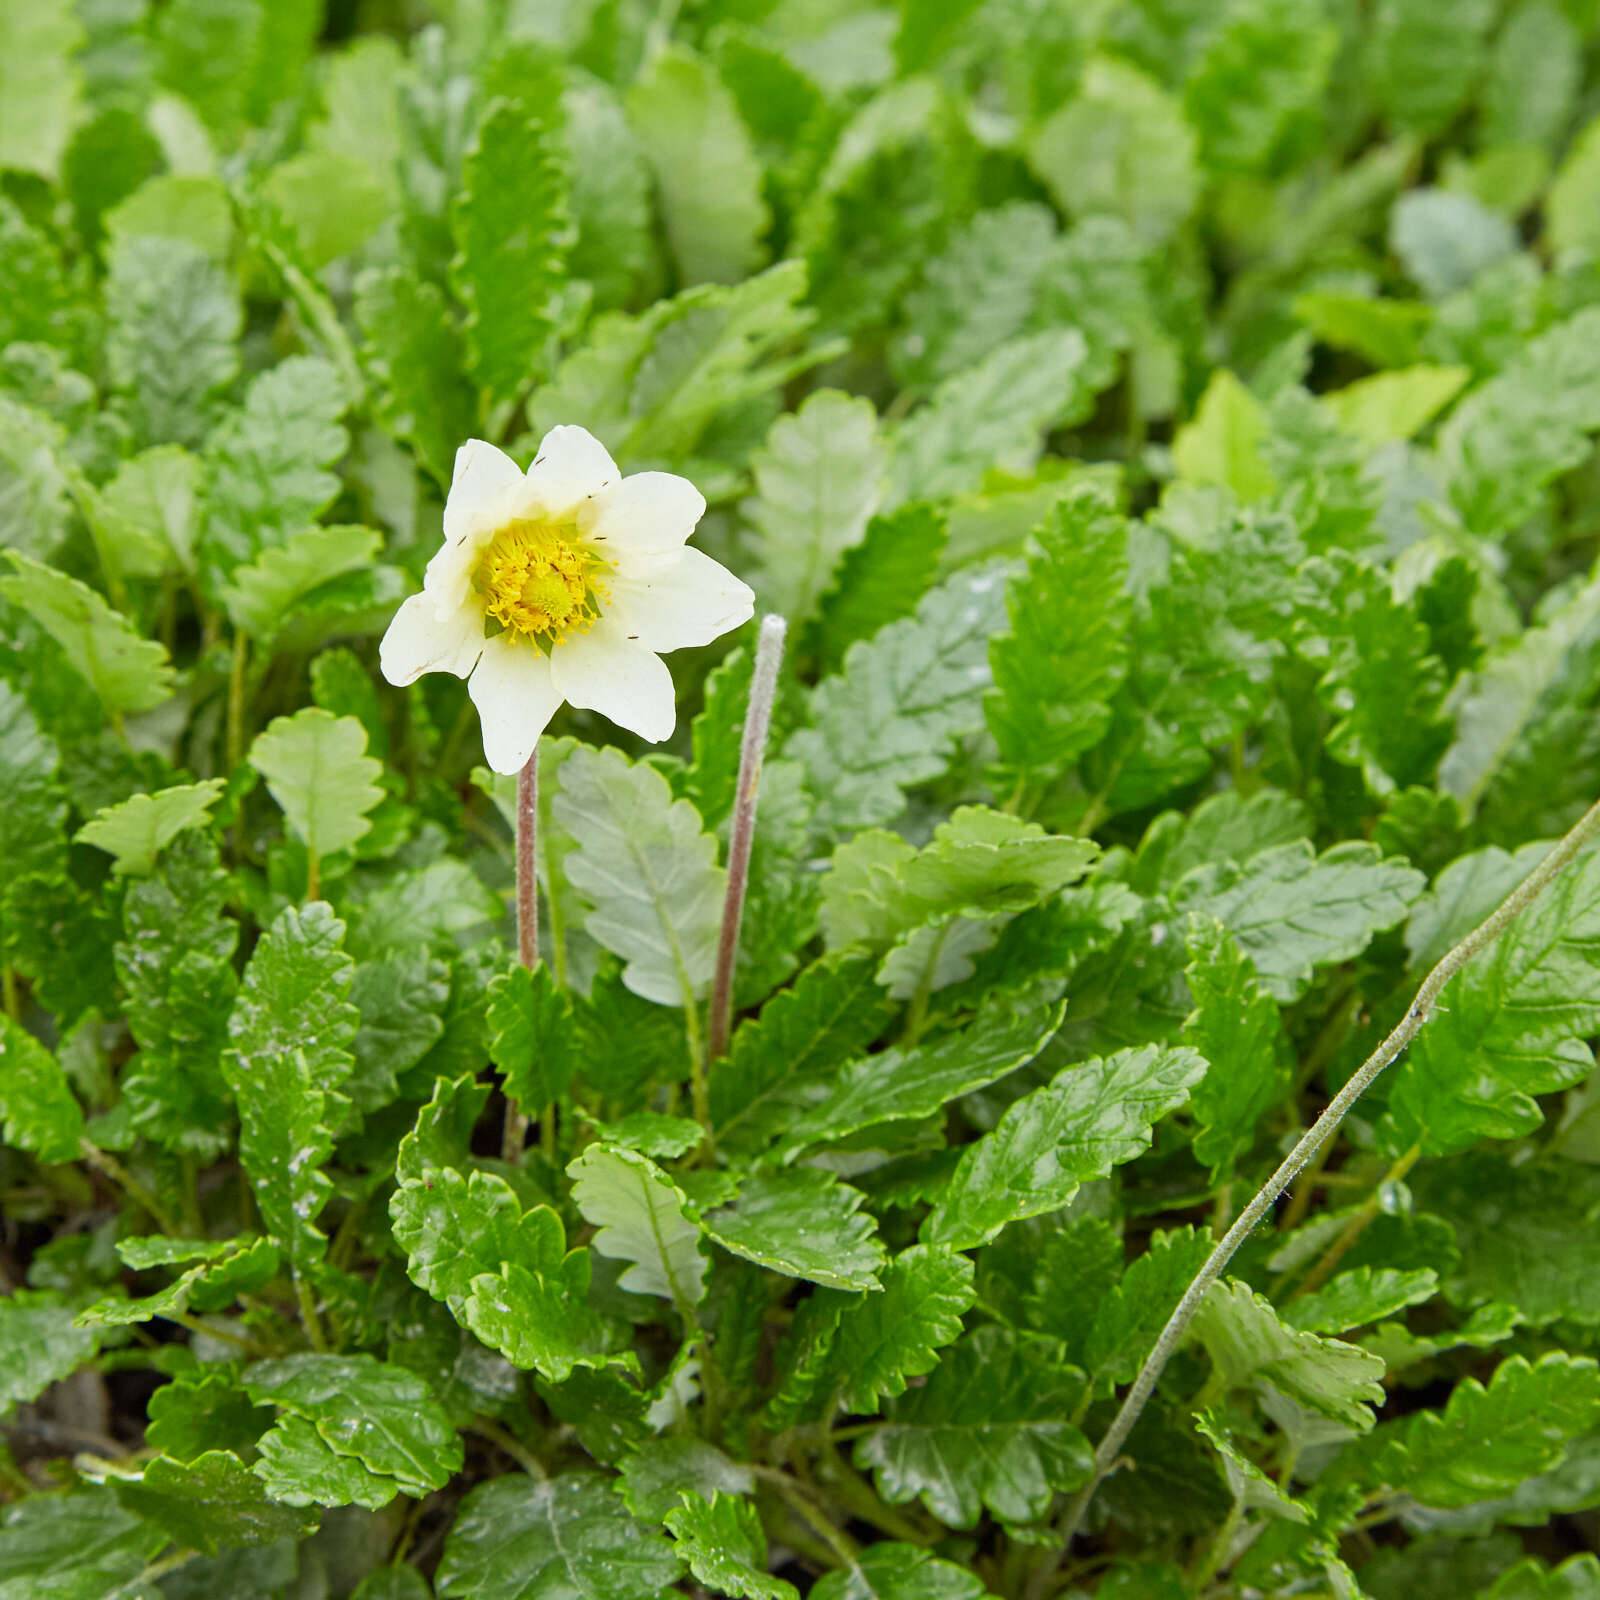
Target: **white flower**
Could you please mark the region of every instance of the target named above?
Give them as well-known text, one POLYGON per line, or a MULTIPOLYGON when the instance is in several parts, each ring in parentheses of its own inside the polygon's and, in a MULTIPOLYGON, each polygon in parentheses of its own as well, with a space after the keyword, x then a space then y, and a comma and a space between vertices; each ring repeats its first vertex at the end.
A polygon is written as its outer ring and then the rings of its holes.
POLYGON ((656 471, 623 477, 602 444, 579 426, 559 426, 547 433, 526 475, 497 447, 474 439, 459 449, 444 514, 444 543, 427 567, 423 590, 400 606, 379 647, 382 671, 391 684, 407 685, 429 670, 469 677, 469 693, 481 716, 487 763, 499 773, 515 773, 527 762, 545 726, 563 702, 595 710, 651 742, 668 738, 676 723, 672 676, 657 653, 706 644, 753 616, 751 588, 687 542, 705 508, 704 498, 687 479, 656 471))

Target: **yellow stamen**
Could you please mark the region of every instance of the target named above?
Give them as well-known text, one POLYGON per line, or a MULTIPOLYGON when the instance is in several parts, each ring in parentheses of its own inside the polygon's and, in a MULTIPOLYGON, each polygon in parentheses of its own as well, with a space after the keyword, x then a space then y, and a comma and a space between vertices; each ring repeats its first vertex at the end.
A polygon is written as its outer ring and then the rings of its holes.
POLYGON ((475 573, 475 585, 484 598, 485 612, 507 630, 532 639, 539 648, 548 649, 572 634, 587 631, 598 618, 610 592, 603 580, 610 566, 590 551, 576 536, 571 526, 546 521, 516 520, 499 529, 486 549, 475 573))

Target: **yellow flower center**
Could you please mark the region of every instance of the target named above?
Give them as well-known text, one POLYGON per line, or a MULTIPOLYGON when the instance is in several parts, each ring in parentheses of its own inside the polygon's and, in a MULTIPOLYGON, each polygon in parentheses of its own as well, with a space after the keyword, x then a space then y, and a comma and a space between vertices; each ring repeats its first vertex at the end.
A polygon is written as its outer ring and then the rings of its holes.
POLYGON ((611 568, 576 537, 570 525, 544 521, 516 520, 501 528, 489 543, 476 569, 474 584, 484 599, 485 613, 504 629, 531 639, 539 648, 547 650, 570 635, 587 631, 598 618, 610 592, 603 579, 611 568))

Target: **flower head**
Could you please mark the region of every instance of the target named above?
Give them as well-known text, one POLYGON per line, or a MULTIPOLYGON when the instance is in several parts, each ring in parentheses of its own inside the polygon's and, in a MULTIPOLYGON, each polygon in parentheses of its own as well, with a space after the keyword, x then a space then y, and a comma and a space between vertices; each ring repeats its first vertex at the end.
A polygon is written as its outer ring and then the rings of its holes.
POLYGON ((623 477, 603 446, 581 427, 560 426, 547 433, 526 475, 495 446, 473 439, 459 449, 444 515, 444 543, 427 567, 423 590, 400 606, 379 647, 382 670, 391 683, 405 686, 427 671, 447 671, 469 679, 469 693, 481 716, 487 762, 497 772, 514 773, 526 763, 548 721, 563 702, 594 710, 652 742, 669 737, 675 725, 675 688, 659 653, 707 643, 752 617, 754 593, 721 565, 686 544, 706 506, 703 497, 686 479, 658 471, 623 477))

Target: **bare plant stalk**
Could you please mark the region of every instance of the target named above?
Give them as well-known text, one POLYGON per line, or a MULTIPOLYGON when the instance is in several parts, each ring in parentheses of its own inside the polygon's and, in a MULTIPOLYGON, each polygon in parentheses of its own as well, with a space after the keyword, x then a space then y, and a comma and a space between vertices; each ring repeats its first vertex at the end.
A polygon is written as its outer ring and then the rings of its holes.
POLYGON ((768 614, 761 622, 743 733, 728 863, 728 879, 712 995, 707 1058, 714 1061, 726 1051, 731 1023, 733 979, 745 898, 756 816, 759 779, 770 726, 787 625, 782 615, 768 614))
MULTIPOLYGON (((536 861, 539 751, 537 743, 518 776, 516 811, 516 875, 518 954, 521 964, 531 970, 538 962, 538 906, 536 861)), ((517 1160, 525 1144, 529 1119, 517 1105, 508 1099, 502 1139, 502 1157, 510 1163, 517 1160)))
POLYGON ((1161 1333, 1095 1453, 1092 1478, 1068 1508, 1063 1543, 1068 1546, 1079 1530, 1096 1489, 1117 1463, 1122 1448, 1205 1297, 1241 1245, 1285 1189, 1312 1160, 1365 1090, 1401 1053, 1429 1019, 1439 995, 1451 978, 1501 935, 1600 830, 1600 805, 1597 801, 1497 909, 1453 947, 1428 974, 1402 1020, 1355 1073, 1240 1214, 1197 1273, 1161 1333))

